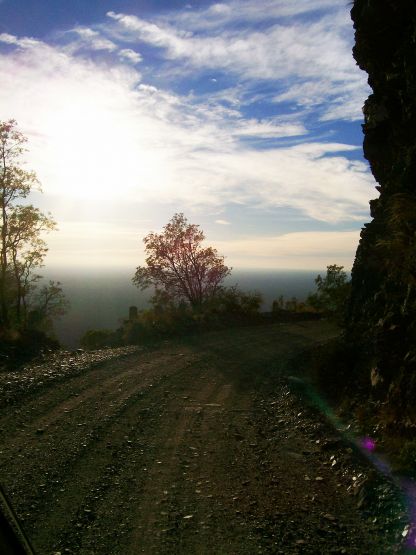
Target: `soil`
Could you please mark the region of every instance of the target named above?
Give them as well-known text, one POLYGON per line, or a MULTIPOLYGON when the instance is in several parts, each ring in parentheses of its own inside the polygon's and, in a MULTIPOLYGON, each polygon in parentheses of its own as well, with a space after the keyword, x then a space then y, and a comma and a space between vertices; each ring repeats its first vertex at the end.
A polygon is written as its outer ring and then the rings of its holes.
POLYGON ((166 342, 156 348, 109 350, 98 353, 61 353, 18 372, 1 374, 0 421, 1 442, 0 469, 3 485, 38 554, 128 555, 133 554, 192 554, 231 555, 323 553, 373 554, 400 553, 399 540, 407 517, 397 503, 393 486, 376 474, 369 463, 329 425, 326 418, 306 402, 297 378, 288 377, 291 359, 301 349, 323 341, 338 333, 331 325, 322 321, 244 328, 204 334, 185 341, 166 342))

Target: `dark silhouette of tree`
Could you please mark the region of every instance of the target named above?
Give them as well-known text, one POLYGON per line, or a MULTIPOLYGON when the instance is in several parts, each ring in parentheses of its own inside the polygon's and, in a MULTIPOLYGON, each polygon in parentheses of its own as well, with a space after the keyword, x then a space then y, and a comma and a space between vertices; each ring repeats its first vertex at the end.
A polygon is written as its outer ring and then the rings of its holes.
POLYGON ((28 326, 42 331, 47 332, 52 328, 54 319, 65 314, 69 307, 69 303, 65 296, 60 282, 51 280, 47 285, 43 285, 40 289, 36 290, 30 302, 30 311, 28 311, 28 326))
MULTIPOLYGON (((35 308, 29 303, 33 302, 36 285, 40 277, 36 271, 42 266, 47 250, 46 242, 41 238, 43 233, 54 229, 56 225, 53 219, 30 204, 19 204, 20 200, 25 199, 34 188, 41 188, 34 172, 27 171, 22 168, 22 156, 25 150, 24 146, 27 140, 18 129, 15 120, 0 123, 0 325, 3 330, 14 329, 23 329, 27 327, 29 311, 35 308)), ((58 292, 55 284, 49 284, 49 295, 62 299, 62 290, 58 292)))
POLYGON ((343 266, 339 266, 335 264, 327 266, 327 271, 325 276, 318 275, 315 281, 317 288, 317 292, 308 296, 307 304, 317 310, 335 318, 341 321, 345 315, 346 307, 350 292, 351 285, 343 266))
POLYGON ((224 257, 218 255, 215 248, 201 246, 205 238, 198 225, 189 224, 183 213, 174 215, 170 222, 163 229, 161 233, 149 233, 144 239, 146 255, 146 266, 139 266, 133 278, 133 283, 142 290, 151 286, 155 287, 157 296, 163 294, 166 298, 176 301, 187 301, 194 307, 201 305, 203 301, 216 294, 224 278, 230 274, 231 269, 224 264, 224 257))

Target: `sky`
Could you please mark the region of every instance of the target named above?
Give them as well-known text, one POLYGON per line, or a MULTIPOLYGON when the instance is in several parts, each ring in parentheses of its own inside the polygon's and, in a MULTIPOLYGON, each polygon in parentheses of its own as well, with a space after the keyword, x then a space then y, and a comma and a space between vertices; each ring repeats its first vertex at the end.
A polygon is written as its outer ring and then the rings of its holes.
POLYGON ((134 268, 144 260, 142 239, 149 231, 159 231, 176 212, 183 212, 190 222, 200 224, 210 245, 215 246, 233 268, 282 269, 323 269, 333 262, 351 268, 362 225, 369 220, 368 200, 376 196, 375 184, 362 153, 362 106, 369 93, 366 77, 352 59, 353 31, 347 0, 230 0, 219 3, 210 1, 145 0, 0 0, 0 120, 15 119, 28 140, 26 168, 35 170, 42 184, 42 194, 35 192, 30 201, 55 216, 59 230, 48 235, 47 265, 56 268, 134 268))

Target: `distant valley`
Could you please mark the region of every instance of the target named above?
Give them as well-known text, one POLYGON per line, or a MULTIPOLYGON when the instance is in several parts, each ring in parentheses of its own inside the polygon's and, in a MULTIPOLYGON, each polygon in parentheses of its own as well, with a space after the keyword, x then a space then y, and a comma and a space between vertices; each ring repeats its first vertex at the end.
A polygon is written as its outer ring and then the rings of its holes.
MULTIPOLYGON (((45 279, 61 280, 66 295, 71 305, 69 312, 55 324, 55 333, 64 346, 75 349, 79 344, 79 339, 88 329, 105 328, 115 329, 120 321, 128 316, 128 307, 134 305, 141 309, 145 309, 152 292, 142 292, 132 285, 131 280, 134 270, 108 270, 98 271, 74 270, 70 272, 56 269, 44 272, 45 279)), ((261 271, 245 270, 235 270, 227 280, 227 285, 238 284, 241 289, 248 291, 259 291, 263 296, 264 300, 263 307, 264 311, 270 310, 272 301, 281 295, 287 298, 294 296, 301 300, 305 298, 308 293, 314 290, 314 280, 318 271, 283 271, 267 270, 261 271)))

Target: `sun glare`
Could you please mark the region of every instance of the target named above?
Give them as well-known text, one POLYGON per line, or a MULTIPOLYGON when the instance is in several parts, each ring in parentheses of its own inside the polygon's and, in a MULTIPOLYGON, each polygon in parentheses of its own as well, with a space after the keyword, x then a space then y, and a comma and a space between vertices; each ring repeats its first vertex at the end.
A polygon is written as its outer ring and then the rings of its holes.
POLYGON ((88 199, 92 198, 109 199, 120 196, 124 192, 139 190, 144 183, 148 184, 150 177, 153 181, 161 165, 157 163, 157 156, 146 147, 144 135, 136 124, 132 125, 121 116, 79 103, 49 121, 46 131, 48 135, 42 156, 47 160, 53 160, 53 164, 48 164, 47 174, 43 180, 49 192, 88 199))

